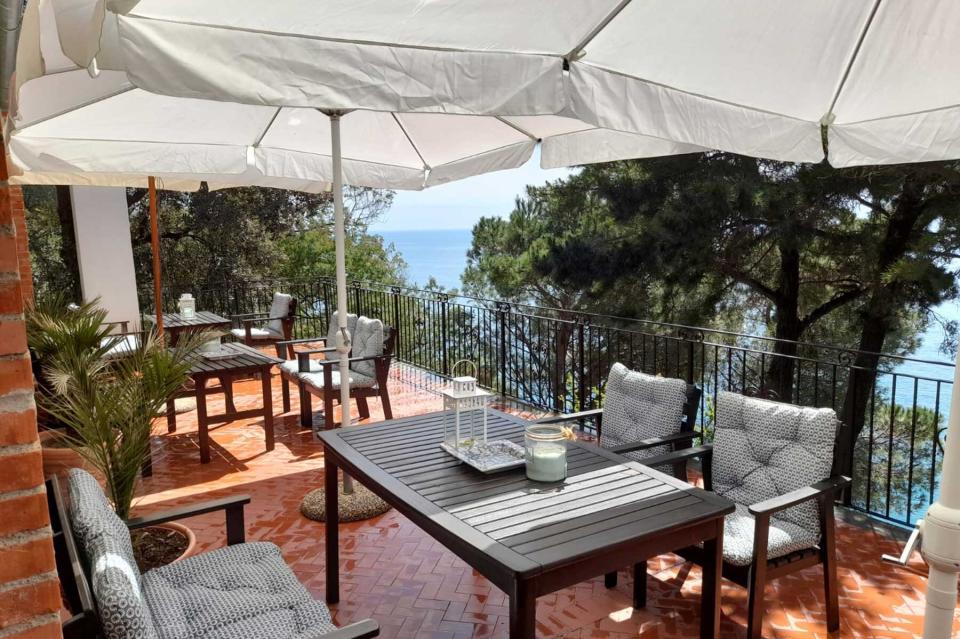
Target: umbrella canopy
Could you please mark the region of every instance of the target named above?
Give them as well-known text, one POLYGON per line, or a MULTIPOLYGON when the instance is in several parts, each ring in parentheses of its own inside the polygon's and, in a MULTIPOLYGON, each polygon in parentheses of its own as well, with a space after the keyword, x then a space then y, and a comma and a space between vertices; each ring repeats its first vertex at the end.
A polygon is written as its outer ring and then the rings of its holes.
POLYGON ((790 0, 707 2, 692 0, 582 0, 559 5, 553 0, 357 0, 348 4, 331 0, 278 0, 266 6, 255 0, 56 0, 66 51, 79 65, 123 68, 137 85, 165 94, 261 104, 510 115, 565 114, 605 127, 710 148, 783 160, 819 162, 825 155, 821 127, 826 127, 830 162, 836 166, 927 161, 960 157, 960 86, 956 62, 960 55, 960 3, 943 0, 790 0))
MULTIPOLYGON (((436 112, 408 113, 221 102, 193 97, 171 97, 137 88, 122 70, 122 56, 110 18, 104 22, 103 5, 94 0, 30 0, 24 15, 17 59, 13 113, 5 128, 11 162, 23 171, 18 181, 82 180, 87 184, 103 178, 122 185, 132 176, 161 176, 163 185, 204 180, 213 186, 259 185, 311 191, 333 184, 339 319, 346 323, 346 277, 344 261, 342 184, 393 189, 419 189, 486 172, 516 167, 526 162, 542 139, 542 158, 546 166, 701 151, 700 147, 644 135, 601 129, 573 118, 550 115, 505 117, 436 112), (105 38, 105 48, 96 43, 97 64, 77 51, 76 27, 105 38)), ((348 380, 347 359, 349 340, 341 347, 341 379, 348 380)), ((349 384, 341 387, 346 423, 349 419, 349 384)))

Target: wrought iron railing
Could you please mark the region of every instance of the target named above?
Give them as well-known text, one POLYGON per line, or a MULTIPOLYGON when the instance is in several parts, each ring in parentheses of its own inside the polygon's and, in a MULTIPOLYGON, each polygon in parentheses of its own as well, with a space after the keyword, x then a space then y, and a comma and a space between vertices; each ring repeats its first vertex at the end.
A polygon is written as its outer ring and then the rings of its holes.
MULTIPOLYGON (((477 363, 481 384, 507 397, 549 410, 574 411, 602 405, 605 376, 615 361, 647 372, 683 378, 704 389, 699 421, 706 438, 711 436, 717 395, 722 390, 770 397, 802 405, 834 408, 844 423, 840 436, 848 438, 848 452, 836 462, 854 477, 853 487, 846 499, 850 506, 891 521, 908 525, 920 518, 937 494, 953 374, 953 364, 877 354, 875 368, 859 365, 863 354, 836 346, 789 342, 742 333, 577 312, 356 281, 348 289, 350 311, 383 319, 398 330, 397 355, 398 359, 445 376, 455 361, 466 358, 477 363)), ((216 289, 193 291, 199 307, 226 315, 268 310, 275 289, 293 294, 299 301, 298 335, 325 335, 328 315, 335 307, 336 286, 332 280, 304 281, 271 280, 233 283, 216 289)), ((173 311, 179 291, 167 291, 166 308, 173 311)))

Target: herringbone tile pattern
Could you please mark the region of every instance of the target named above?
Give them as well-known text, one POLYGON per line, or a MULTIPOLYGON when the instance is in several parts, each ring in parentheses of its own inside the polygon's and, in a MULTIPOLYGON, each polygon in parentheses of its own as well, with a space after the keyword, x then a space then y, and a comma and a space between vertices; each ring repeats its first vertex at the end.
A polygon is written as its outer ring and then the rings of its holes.
MULTIPOLYGON (((320 599, 324 592, 323 524, 304 519, 297 510, 303 494, 322 484, 323 455, 311 432, 300 428, 295 413, 276 420, 277 447, 272 453, 265 453, 259 419, 231 423, 212 431, 212 463, 200 465, 194 413, 179 415, 177 433, 167 435, 164 423, 158 422, 154 442, 155 472, 142 483, 137 509, 144 512, 229 494, 249 493, 253 500, 247 510, 247 539, 276 542, 301 581, 320 599)), ((334 607, 336 623, 343 624, 366 617, 377 618, 384 638, 467 638, 506 637, 507 601, 504 594, 394 510, 372 521, 345 525, 341 535, 342 602, 334 607)), ((538 600, 538 637, 629 637, 674 638, 698 636, 699 570, 669 554, 650 560, 648 608, 633 611, 630 601, 630 576, 624 571, 619 588, 606 591, 600 577, 538 600)), ((925 582, 922 563, 917 556, 910 571, 880 563, 881 552, 898 552, 898 545, 881 529, 841 524, 838 533, 843 637, 915 637, 921 633, 925 582)), ((766 598, 769 603, 764 630, 764 637, 826 637, 821 572, 815 567, 767 587, 766 598)), ((395 415, 403 416, 436 410, 441 406, 428 378, 400 367, 390 385, 395 415)), ((723 592, 722 637, 742 637, 745 633, 746 591, 725 581, 723 592)), ((224 544, 222 516, 214 514, 188 520, 203 549, 224 544)), ((240 382, 237 386, 238 409, 259 402, 259 382, 240 382)), ((372 421, 383 419, 378 401, 371 401, 372 421)), ((280 409, 279 380, 274 378, 274 406, 280 409)), ((212 399, 211 411, 222 412, 222 398, 212 399)))

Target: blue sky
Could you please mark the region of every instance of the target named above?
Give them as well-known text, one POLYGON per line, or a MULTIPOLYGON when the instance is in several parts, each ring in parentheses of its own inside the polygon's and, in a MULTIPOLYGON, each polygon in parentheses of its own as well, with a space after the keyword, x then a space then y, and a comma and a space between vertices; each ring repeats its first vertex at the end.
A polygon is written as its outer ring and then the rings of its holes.
POLYGON ((404 230, 456 229, 470 229, 480 217, 493 215, 504 216, 512 210, 515 197, 529 184, 538 184, 563 177, 570 173, 570 169, 558 169, 544 170, 539 167, 539 148, 528 163, 517 169, 497 172, 474 177, 420 191, 397 191, 392 207, 385 217, 371 228, 372 232, 404 230))

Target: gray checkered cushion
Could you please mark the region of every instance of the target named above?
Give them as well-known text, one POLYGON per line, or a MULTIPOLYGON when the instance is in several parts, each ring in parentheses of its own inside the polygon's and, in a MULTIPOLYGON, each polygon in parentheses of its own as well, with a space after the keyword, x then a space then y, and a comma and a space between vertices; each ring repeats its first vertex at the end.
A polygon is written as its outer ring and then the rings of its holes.
POLYGON ((283 320, 278 318, 284 318, 288 315, 293 297, 291 295, 275 292, 273 296, 272 302, 268 317, 278 319, 270 319, 266 328, 268 332, 282 336, 283 334, 283 320))
MULTIPOLYGON (((752 563, 755 526, 755 521, 745 505, 735 504, 736 511, 725 518, 723 548, 724 561, 735 565, 744 566, 752 563)), ((772 559, 815 546, 819 541, 819 534, 785 520, 772 517, 768 534, 768 559, 772 559)))
MULTIPOLYGON (((337 347, 337 336, 339 332, 338 327, 338 312, 334 311, 330 318, 327 339, 325 343, 326 347, 333 348, 337 347)), ((356 332, 356 327, 358 319, 358 315, 348 313, 347 318, 347 329, 351 336, 356 332)))
MULTIPOLYGON (((715 492, 745 507, 821 481, 830 476, 838 421, 833 410, 803 407, 747 397, 722 391, 718 396, 713 458, 713 488, 715 492)), ((781 512, 771 517, 771 538, 767 553, 772 558, 815 545, 819 539, 819 520, 816 502, 807 502, 781 512), (783 532, 784 541, 774 543, 773 527, 783 532)), ((728 542, 731 548, 745 541, 747 533, 737 532, 742 527, 749 528, 749 545, 752 558, 752 519, 745 509, 727 517, 724 545, 726 557, 728 542)), ((730 550, 728 561, 743 555, 730 550)))
MULTIPOLYGON (((607 447, 673 434, 679 431, 686 398, 686 382, 679 379, 657 377, 631 370, 617 362, 611 369, 605 389, 600 446, 607 447)), ((670 448, 665 445, 650 449, 628 453, 628 457, 638 460, 648 456, 669 452, 670 448)))
POLYGON ((160 639, 233 639, 304 639, 335 630, 328 609, 322 602, 314 600, 285 563, 278 548, 272 543, 245 543, 207 552, 145 573, 143 577, 144 594, 153 616, 160 639))
MULTIPOLYGON (((384 325, 380 320, 360 316, 357 321, 356 328, 352 340, 352 357, 370 357, 383 355, 384 325)), ((373 361, 354 362, 351 366, 351 370, 365 377, 376 378, 376 367, 373 361)))
MULTIPOLYGON (((371 388, 376 386, 376 379, 351 371, 349 380, 351 388, 371 388)), ((314 372, 312 373, 297 373, 298 378, 303 382, 319 389, 325 389, 323 372, 314 372)), ((339 366, 334 366, 331 377, 332 381, 331 388, 335 389, 339 389, 341 385, 340 380, 339 366)))
POLYGON ((69 514, 71 525, 89 566, 91 587, 97 602, 99 617, 107 639, 153 639, 156 635, 151 615, 141 595, 141 577, 134 558, 129 532, 124 522, 117 517, 95 478, 87 472, 80 469, 71 469, 66 477, 70 502, 69 514))

